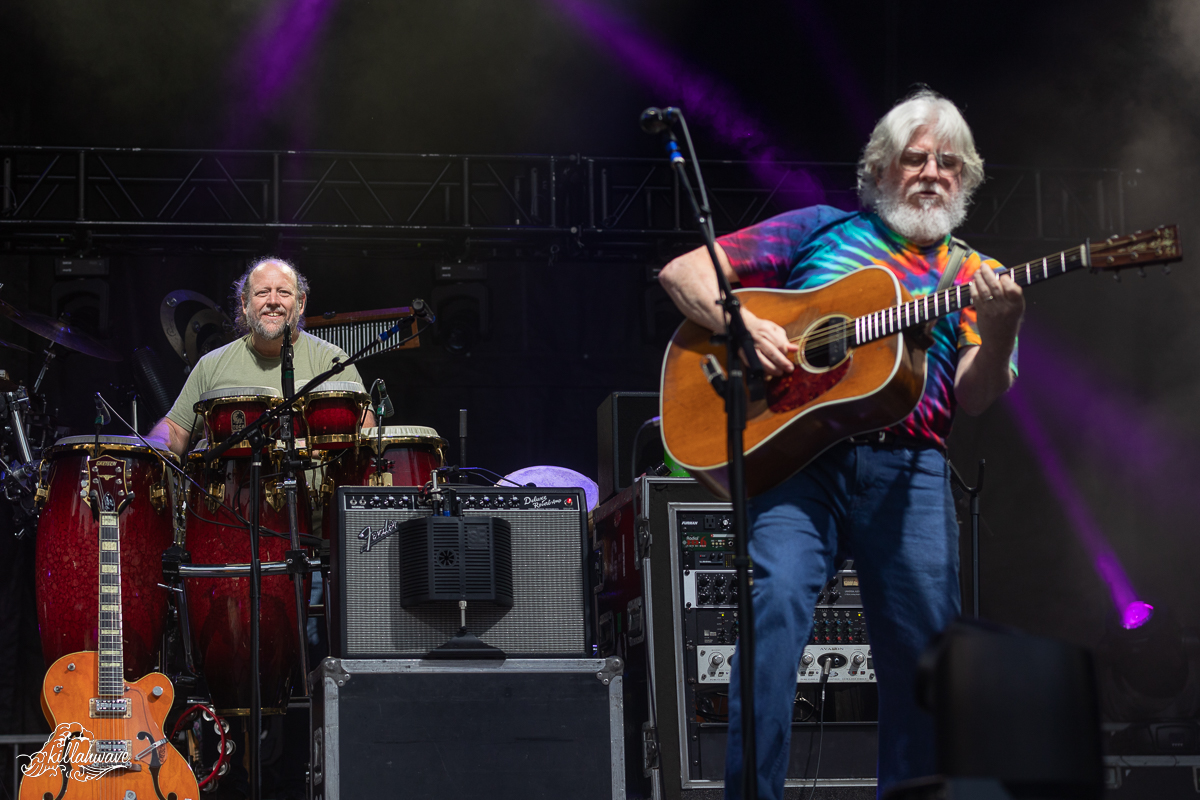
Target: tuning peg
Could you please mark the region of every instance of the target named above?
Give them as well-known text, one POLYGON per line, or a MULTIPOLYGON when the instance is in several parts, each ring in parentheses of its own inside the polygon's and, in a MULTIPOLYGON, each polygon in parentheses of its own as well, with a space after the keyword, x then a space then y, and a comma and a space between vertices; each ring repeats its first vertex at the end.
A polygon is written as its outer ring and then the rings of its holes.
POLYGON ((1114 281, 1119 282, 1117 283, 1121 282, 1120 274, 1119 269, 1118 271, 1114 271, 1113 275, 1114 281))

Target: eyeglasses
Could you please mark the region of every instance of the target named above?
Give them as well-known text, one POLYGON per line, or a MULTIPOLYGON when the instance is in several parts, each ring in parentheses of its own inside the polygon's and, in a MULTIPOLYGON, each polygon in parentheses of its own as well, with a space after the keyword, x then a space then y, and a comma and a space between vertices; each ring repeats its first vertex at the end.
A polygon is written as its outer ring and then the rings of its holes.
POLYGON ((930 158, 934 158, 941 173, 950 176, 956 176, 961 173, 964 161, 962 156, 954 153, 935 153, 909 148, 903 151, 897 160, 898 164, 907 172, 918 172, 924 169, 930 158))

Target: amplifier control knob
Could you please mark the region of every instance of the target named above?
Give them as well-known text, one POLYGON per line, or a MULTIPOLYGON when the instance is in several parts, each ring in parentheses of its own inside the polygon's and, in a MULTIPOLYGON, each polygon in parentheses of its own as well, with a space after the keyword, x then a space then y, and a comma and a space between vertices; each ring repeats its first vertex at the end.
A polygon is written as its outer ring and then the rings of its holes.
POLYGON ((812 664, 814 660, 814 658, 811 654, 806 652, 802 657, 801 662, 804 666, 808 666, 812 664))
POLYGON ((861 652, 857 652, 853 654, 851 659, 851 663, 856 666, 861 665, 865 660, 865 656, 861 652))
POLYGON ((717 670, 724 662, 724 657, 722 653, 718 652, 714 652, 710 659, 710 665, 712 669, 717 670))

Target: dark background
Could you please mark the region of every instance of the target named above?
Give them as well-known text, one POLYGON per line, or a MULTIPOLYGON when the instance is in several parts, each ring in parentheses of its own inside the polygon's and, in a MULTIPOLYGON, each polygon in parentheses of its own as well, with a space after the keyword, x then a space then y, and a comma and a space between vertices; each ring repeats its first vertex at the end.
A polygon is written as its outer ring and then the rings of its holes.
MULTIPOLYGON (((531 153, 656 156, 658 147, 636 129, 637 114, 649 104, 719 109, 691 115, 698 148, 708 158, 784 157, 853 162, 875 120, 916 81, 927 83, 962 106, 984 158, 992 164, 1125 170, 1128 228, 1178 221, 1187 249, 1198 227, 1196 185, 1200 10, 1187 0, 981 3, 868 0, 852 3, 604 2, 600 0, 445 0, 439 3, 187 0, 169 4, 62 0, 10 0, 0 7, 0 145, 283 148, 442 153, 531 153), (256 31, 281 13, 318 17, 312 36, 273 41, 256 31), (283 88, 266 103, 252 100, 276 62, 286 65, 283 88)), ((1022 349, 1030 358, 1019 390, 1090 517, 1115 551, 1141 597, 1174 607, 1188 625, 1200 622, 1196 516, 1198 303, 1200 283, 1188 259, 1168 276, 1075 276, 1031 290, 1022 349)), ((385 377, 398 400, 396 423, 431 425, 452 439, 459 407, 471 410, 471 462, 502 473, 533 464, 561 464, 596 478, 595 409, 612 390, 655 390, 663 344, 677 318, 660 306, 643 264, 509 260, 488 265, 493 330, 468 356, 453 356, 433 344, 366 362, 364 378, 385 377)), ((1005 399, 979 419, 960 418, 952 442, 953 459, 970 479, 980 458, 989 460, 982 541, 984 612, 992 619, 1089 645, 1099 639, 1111 602, 1046 471, 1005 399)), ((148 344, 183 378, 156 319, 161 298, 172 289, 191 289, 223 302, 244 256, 111 254, 109 343, 123 353, 148 344)), ((288 252, 312 281, 309 313, 400 305, 433 289, 432 259, 288 252)), ((63 425, 86 431, 92 391, 119 392, 129 381, 128 367, 68 354, 57 360, 44 388, 63 425)), ((11 252, 0 257, 4 299, 48 314, 54 259, 11 252)), ((1012 264, 1060 249, 1027 242, 990 245, 991 254, 1012 264)), ((30 384, 38 366, 0 349, 0 357, 30 384)), ((40 351, 39 339, 0 321, 0 336, 40 351)))

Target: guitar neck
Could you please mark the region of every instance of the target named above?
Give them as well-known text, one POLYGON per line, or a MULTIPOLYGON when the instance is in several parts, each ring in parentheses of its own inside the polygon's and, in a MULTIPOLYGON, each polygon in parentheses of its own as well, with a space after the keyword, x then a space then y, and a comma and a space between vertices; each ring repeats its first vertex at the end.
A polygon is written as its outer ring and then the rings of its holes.
POLYGON ((100 515, 99 598, 99 650, 98 697, 121 697, 124 693, 124 680, 122 632, 119 523, 119 511, 101 511, 100 515))
MULTIPOLYGON (((958 285, 854 319, 854 346, 860 345, 916 327, 972 305, 969 285, 958 285)), ((1019 286, 1025 287, 1082 268, 1091 268, 1090 247, 1086 244, 1014 267, 996 270, 997 277, 1008 273, 1019 286)))

